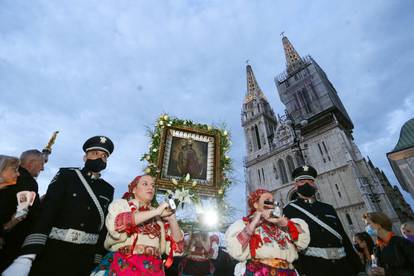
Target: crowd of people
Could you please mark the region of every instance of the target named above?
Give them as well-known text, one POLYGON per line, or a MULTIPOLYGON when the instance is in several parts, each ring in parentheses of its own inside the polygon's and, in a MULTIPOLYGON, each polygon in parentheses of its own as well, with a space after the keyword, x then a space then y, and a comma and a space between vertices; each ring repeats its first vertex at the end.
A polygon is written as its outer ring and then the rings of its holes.
POLYGON ((185 233, 180 227, 173 207, 167 201, 152 207, 156 191, 153 177, 147 175, 137 176, 128 186, 122 199, 114 199, 114 188, 100 177, 114 149, 112 141, 107 136, 94 136, 84 143, 84 164, 82 168, 61 168, 52 180, 44 197, 40 198, 36 179, 43 169, 45 161, 43 153, 37 150, 29 150, 22 153, 20 158, 0 155, 0 271, 3 276, 50 275, 116 275, 120 276, 139 275, 180 275, 184 276, 231 275, 262 276, 268 275, 285 276, 331 276, 376 275, 393 276, 414 275, 414 222, 406 222, 401 227, 402 237, 392 231, 392 223, 385 214, 378 212, 365 213, 363 217, 367 230, 353 235, 353 244, 348 237, 333 206, 315 199, 317 171, 309 165, 300 166, 293 171, 292 176, 295 182, 297 198, 285 206, 281 212, 277 212, 276 203, 271 191, 260 189, 250 193, 248 200, 249 211, 246 217, 237 220, 227 228, 224 235, 210 233, 204 229, 198 229, 185 233))

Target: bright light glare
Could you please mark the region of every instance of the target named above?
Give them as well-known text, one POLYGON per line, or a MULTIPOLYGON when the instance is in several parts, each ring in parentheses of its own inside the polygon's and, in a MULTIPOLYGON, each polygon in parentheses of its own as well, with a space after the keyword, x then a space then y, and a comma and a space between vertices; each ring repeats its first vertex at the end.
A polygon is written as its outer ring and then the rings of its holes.
POLYGON ((216 211, 212 210, 206 210, 204 213, 203 219, 203 223, 206 225, 211 227, 216 225, 218 222, 218 216, 216 211))

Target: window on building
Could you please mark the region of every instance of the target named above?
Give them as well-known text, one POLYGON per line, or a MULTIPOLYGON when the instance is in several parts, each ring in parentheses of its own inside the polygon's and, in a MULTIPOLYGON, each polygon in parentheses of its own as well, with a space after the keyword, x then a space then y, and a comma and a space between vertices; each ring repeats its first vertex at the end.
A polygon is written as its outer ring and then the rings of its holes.
POLYGON ((336 189, 339 197, 341 198, 341 193, 337 184, 335 184, 336 189))
POLYGON ((258 102, 257 106, 259 114, 261 112, 260 108, 260 104, 258 102))
POLYGON ((319 143, 317 143, 321 156, 323 156, 323 153, 321 147, 319 143))
POLYGON ((273 163, 273 171, 275 179, 278 179, 278 175, 276 165, 277 164, 273 163))
POLYGON ((260 140, 259 133, 257 125, 255 125, 255 133, 257 142, 257 146, 260 151, 261 148, 261 144, 260 140))
POLYGON ((286 158, 288 169, 289 175, 290 177, 292 173, 295 168, 293 160, 293 159, 290 155, 286 158))
POLYGON ((279 171, 281 176, 282 182, 283 184, 288 183, 288 179, 285 166, 284 161, 281 159, 279 159, 278 162, 279 171))
POLYGON ((347 221, 349 225, 353 225, 352 219, 351 218, 349 214, 347 212, 346 215, 347 221))
POLYGON ((265 175, 264 174, 264 170, 265 169, 261 168, 262 175, 263 183, 266 184, 265 175))
POLYGON ((259 183, 261 183, 262 182, 259 168, 258 170, 257 173, 258 171, 259 183))

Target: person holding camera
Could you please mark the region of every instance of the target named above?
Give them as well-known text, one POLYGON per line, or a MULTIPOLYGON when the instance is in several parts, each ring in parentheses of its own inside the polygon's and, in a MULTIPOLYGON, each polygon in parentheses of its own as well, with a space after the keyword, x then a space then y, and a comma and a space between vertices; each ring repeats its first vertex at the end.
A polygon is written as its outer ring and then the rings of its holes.
POLYGON ((269 191, 263 189, 259 189, 249 195, 248 203, 250 210, 249 216, 243 218, 237 221, 230 226, 226 232, 227 251, 234 258, 239 261, 235 269, 235 275, 273 275, 296 276, 297 274, 294 269, 292 262, 298 258, 298 251, 306 248, 310 241, 310 236, 308 226, 304 220, 294 218, 288 219, 275 211, 274 207, 277 206, 274 202, 273 194, 269 191))
POLYGON ((174 254, 182 254, 184 250, 184 238, 183 233, 178 224, 174 211, 170 208, 170 204, 166 202, 161 203, 158 207, 153 207, 151 203, 155 195, 154 178, 148 175, 138 176, 129 184, 128 192, 124 194, 123 199, 115 200, 109 205, 109 212, 106 218, 106 225, 108 232, 105 241, 105 248, 110 251, 97 268, 93 271, 92 275, 116 275, 120 276, 131 275, 144 275, 165 276, 163 259, 161 258, 165 253, 168 256, 164 266, 171 266, 174 254))

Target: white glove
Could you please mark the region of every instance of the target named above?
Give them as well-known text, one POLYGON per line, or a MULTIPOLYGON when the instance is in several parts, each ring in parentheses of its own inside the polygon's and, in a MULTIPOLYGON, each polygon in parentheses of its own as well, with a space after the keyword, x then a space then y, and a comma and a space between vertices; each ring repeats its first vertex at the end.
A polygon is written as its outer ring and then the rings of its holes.
POLYGON ((35 254, 29 254, 20 256, 16 259, 14 261, 4 272, 3 270, 2 276, 26 276, 29 274, 32 264, 32 263, 36 256, 35 254))
POLYGON ((241 276, 245 274, 246 268, 246 261, 242 261, 244 262, 239 262, 235 267, 234 272, 234 276, 241 276))

